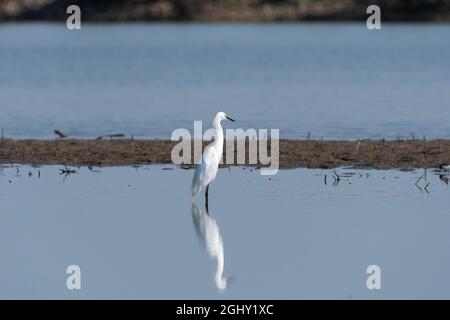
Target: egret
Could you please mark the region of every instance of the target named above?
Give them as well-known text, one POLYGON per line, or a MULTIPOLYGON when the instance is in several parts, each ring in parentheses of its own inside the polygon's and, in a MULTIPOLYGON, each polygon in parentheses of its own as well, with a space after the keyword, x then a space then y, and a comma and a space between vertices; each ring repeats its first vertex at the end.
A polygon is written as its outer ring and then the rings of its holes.
POLYGON ((221 120, 229 120, 235 123, 235 120, 231 119, 225 112, 218 112, 215 117, 213 123, 213 127, 215 130, 215 140, 207 146, 203 152, 201 160, 197 163, 192 183, 192 195, 195 197, 200 192, 202 188, 205 188, 206 207, 208 207, 208 196, 209 184, 215 179, 223 152, 223 147, 224 139, 223 130, 221 124, 221 120))

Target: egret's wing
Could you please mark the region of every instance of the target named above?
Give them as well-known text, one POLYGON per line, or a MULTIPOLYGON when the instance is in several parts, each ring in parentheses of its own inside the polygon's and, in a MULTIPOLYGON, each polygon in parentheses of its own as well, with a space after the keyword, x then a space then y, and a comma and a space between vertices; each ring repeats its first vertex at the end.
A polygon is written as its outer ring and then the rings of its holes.
POLYGON ((200 191, 202 186, 201 175, 202 177, 202 163, 197 163, 199 164, 196 164, 195 170, 192 183, 192 196, 196 196, 200 191))
POLYGON ((194 174, 192 184, 192 195, 195 196, 200 192, 201 188, 207 186, 216 176, 220 159, 217 155, 216 151, 208 146, 205 150, 202 156, 202 161, 197 164, 194 174))
POLYGON ((208 146, 205 150, 204 154, 203 155, 203 163, 202 178, 201 178, 204 184, 202 185, 204 186, 208 185, 211 181, 213 181, 216 176, 218 169, 220 158, 217 154, 216 150, 213 148, 208 146))

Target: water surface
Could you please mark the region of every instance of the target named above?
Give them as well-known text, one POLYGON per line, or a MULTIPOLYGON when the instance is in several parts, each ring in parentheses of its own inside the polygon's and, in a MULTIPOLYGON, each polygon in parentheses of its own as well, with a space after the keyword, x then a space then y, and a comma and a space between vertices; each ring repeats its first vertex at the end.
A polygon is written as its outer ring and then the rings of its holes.
POLYGON ((168 139, 175 128, 193 129, 193 120, 204 120, 207 127, 217 111, 222 110, 237 118, 241 128, 279 128, 281 136, 287 138, 305 138, 310 131, 312 138, 339 139, 410 137, 412 131, 416 137, 448 138, 450 134, 448 103, 450 99, 450 25, 428 24, 383 24, 383 30, 369 31, 364 23, 342 24, 84 24, 81 31, 68 31, 63 24, 0 24, 0 127, 6 129, 6 136, 20 138, 53 138, 53 129, 59 129, 71 136, 84 138, 113 133, 132 134, 136 137, 168 139))
POLYGON ((0 251, 2 255, 0 266, 0 298, 176 298, 183 299, 212 298, 285 298, 289 299, 330 298, 346 299, 367 298, 450 298, 450 243, 448 198, 450 187, 431 171, 415 185, 424 172, 420 170, 411 172, 338 169, 339 184, 334 183, 333 171, 300 169, 281 171, 274 177, 261 176, 258 171, 236 167, 220 170, 217 181, 210 188, 209 216, 206 211, 201 197, 192 202, 189 188, 193 172, 168 166, 101 168, 96 172, 83 168, 68 177, 59 174, 60 167, 3 167, 0 173, 0 251), (66 290, 66 267, 74 264, 80 266, 82 274, 82 289, 77 291, 66 290), (370 265, 379 265, 382 272, 382 290, 368 290, 366 268, 370 265), (225 289, 217 279, 234 278, 225 289), (217 268, 223 261, 223 272, 217 268))

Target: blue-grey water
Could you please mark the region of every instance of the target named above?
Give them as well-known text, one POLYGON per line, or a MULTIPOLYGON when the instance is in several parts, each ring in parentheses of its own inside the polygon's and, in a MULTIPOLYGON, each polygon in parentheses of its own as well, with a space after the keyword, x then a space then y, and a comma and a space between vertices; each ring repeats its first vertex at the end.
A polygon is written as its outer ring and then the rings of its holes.
POLYGON ((331 170, 282 170, 274 177, 261 176, 258 171, 236 167, 220 170, 217 179, 210 189, 209 214, 207 216, 201 196, 193 202, 189 190, 193 171, 178 169, 171 166, 100 168, 98 172, 83 168, 70 176, 59 175, 59 166, 35 167, 8 167, 0 169, 0 298, 178 298, 182 299, 211 298, 336 298, 340 299, 419 298, 450 298, 450 216, 448 206, 450 186, 431 171, 421 179, 423 169, 409 172, 337 169, 340 180, 336 186, 331 170), (68 265, 78 265, 81 271, 81 290, 68 290, 66 286, 68 265), (378 265, 381 272, 381 289, 368 290, 367 285, 367 266, 378 265), (224 265, 219 279, 232 279, 223 291, 218 288, 215 275, 220 258, 224 265))
POLYGON ((445 138, 450 137, 450 71, 450 24, 382 24, 382 30, 368 30, 363 22, 351 24, 125 24, 83 24, 81 31, 67 30, 63 21, 59 24, 0 24, 0 126, 7 137, 24 138, 51 138, 56 128, 73 137, 95 137, 102 134, 122 133, 142 138, 169 138, 173 129, 182 127, 192 129, 194 120, 205 120, 208 126, 217 111, 225 111, 237 119, 241 128, 279 128, 281 137, 304 138, 310 131, 312 139, 407 138, 413 132, 416 137, 445 138))

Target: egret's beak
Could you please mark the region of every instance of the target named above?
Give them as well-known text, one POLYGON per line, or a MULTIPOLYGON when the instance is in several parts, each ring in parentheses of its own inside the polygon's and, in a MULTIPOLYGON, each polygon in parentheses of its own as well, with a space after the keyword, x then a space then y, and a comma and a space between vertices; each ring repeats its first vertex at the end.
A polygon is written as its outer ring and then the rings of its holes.
POLYGON ((231 118, 227 115, 224 117, 228 120, 229 120, 233 122, 237 122, 231 118))

